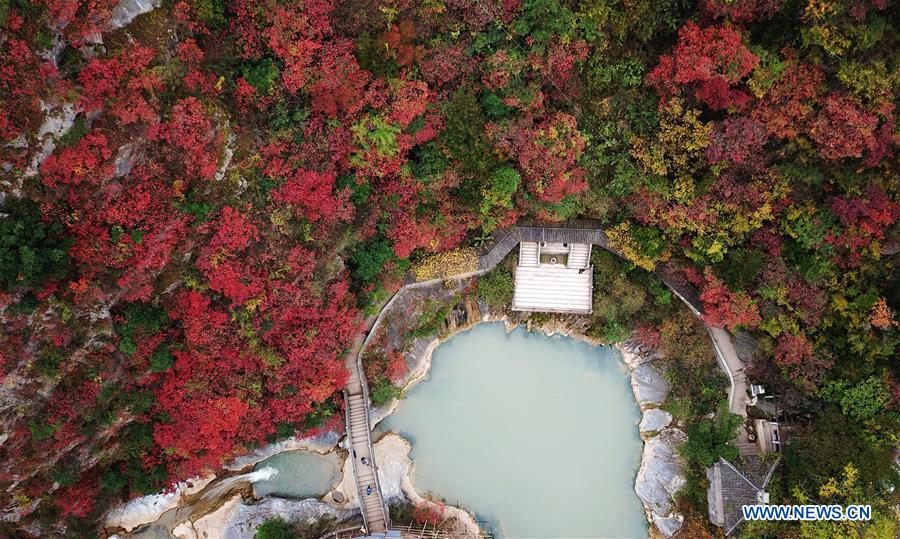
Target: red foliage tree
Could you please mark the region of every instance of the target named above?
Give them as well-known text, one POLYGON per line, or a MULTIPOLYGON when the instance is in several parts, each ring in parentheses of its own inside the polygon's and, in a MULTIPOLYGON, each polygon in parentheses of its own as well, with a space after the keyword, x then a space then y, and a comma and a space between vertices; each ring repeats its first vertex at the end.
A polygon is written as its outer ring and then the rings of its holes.
POLYGON ((577 76, 578 70, 576 63, 583 62, 587 57, 590 48, 585 41, 579 40, 572 42, 565 42, 554 40, 548 48, 546 60, 542 68, 544 75, 543 83, 545 88, 551 89, 555 92, 562 92, 561 96, 574 96, 580 94, 579 81, 577 76))
POLYGON ((50 188, 54 188, 61 184, 72 186, 77 186, 84 182, 94 185, 101 184, 112 176, 114 168, 110 160, 112 153, 106 136, 96 132, 92 132, 83 137, 78 143, 48 157, 42 165, 40 170, 45 185, 50 188))
MULTIPOLYGON (((11 36, 7 39, 0 41, 0 95, 4 96, 0 104, 0 140, 10 142, 27 130, 35 130, 43 116, 41 105, 41 97, 54 87, 59 78, 55 65, 51 62, 46 62, 33 52, 25 40, 15 38, 11 36)), ((12 11, 7 22, 7 30, 13 31, 19 30, 23 23, 22 17, 12 11)), ((3 143, 0 147, 0 156, 4 156, 12 149, 3 143)))
POLYGON ((398 24, 391 24, 389 30, 381 35, 377 41, 376 46, 383 51, 386 56, 395 60, 401 67, 411 65, 421 60, 424 54, 424 46, 415 44, 415 39, 417 35, 415 27, 412 21, 405 19, 398 24))
POLYGON ((774 352, 775 362, 791 380, 809 390, 814 389, 833 362, 829 359, 816 354, 811 343, 803 333, 783 333, 778 339, 774 352))
POLYGON ((810 135, 817 145, 821 156, 832 160, 850 157, 861 157, 863 152, 874 148, 876 139, 875 133, 879 123, 877 116, 865 110, 856 98, 831 93, 825 100, 822 108, 810 127, 810 135))
POLYGON ((794 53, 787 51, 786 66, 780 77, 765 94, 753 111, 752 117, 763 123, 771 135, 781 138, 791 138, 808 129, 814 113, 814 108, 824 81, 824 74, 819 67, 799 62, 794 53))
POLYGON ((449 88, 456 82, 474 72, 477 66, 477 60, 468 56, 463 46, 459 45, 451 46, 443 43, 433 48, 426 49, 425 54, 419 65, 423 79, 427 82, 430 88, 443 90, 445 86, 449 88))
POLYGON ((47 8, 51 24, 57 29, 75 46, 80 46, 100 36, 102 31, 106 29, 113 7, 118 3, 114 0, 41 0, 40 2, 47 8))
POLYGON ((247 246, 259 239, 259 231, 249 218, 227 205, 222 209, 219 219, 215 222, 216 232, 198 260, 197 267, 201 270, 208 280, 210 288, 224 295, 236 304, 241 304, 253 297, 259 296, 263 290, 264 273, 254 268, 251 259, 245 256, 247 246))
POLYGON ((95 501, 100 492, 99 485, 96 477, 86 476, 72 486, 60 488, 55 494, 54 499, 60 509, 60 516, 65 517, 70 515, 79 518, 87 517, 93 509, 95 501))
POLYGON ((578 129, 576 119, 569 114, 558 112, 545 118, 538 124, 522 123, 506 128, 493 125, 488 125, 488 134, 496 140, 498 148, 511 157, 517 159, 530 192, 540 200, 547 203, 558 203, 565 197, 583 192, 589 188, 584 179, 584 170, 577 164, 587 143, 578 129))
POLYGON ((680 28, 678 42, 669 54, 661 56, 659 63, 647 77, 647 83, 654 87, 663 102, 680 93, 684 87, 690 88, 697 99, 713 109, 742 108, 749 103, 750 95, 735 86, 757 66, 759 59, 743 43, 741 33, 729 26, 713 26, 702 28, 690 21, 680 28))
POLYGON ((324 221, 328 223, 339 221, 344 221, 350 218, 353 208, 348 199, 348 192, 344 191, 336 196, 333 191, 335 178, 332 173, 321 173, 300 169, 293 174, 284 185, 275 192, 273 196, 274 201, 290 204, 295 210, 296 215, 312 222, 324 221))
POLYGON ((108 60, 92 59, 78 75, 83 88, 80 104, 85 111, 93 111, 106 107, 121 121, 126 124, 141 121, 149 123, 157 119, 156 107, 148 102, 148 98, 152 100, 154 93, 162 89, 162 82, 157 75, 146 70, 156 54, 153 49, 139 45, 133 45, 108 60))
POLYGON ((865 196, 853 197, 835 197, 830 200, 831 211, 837 216, 844 228, 838 233, 831 234, 826 238, 829 243, 842 249, 836 261, 843 267, 855 267, 859 264, 864 250, 869 248, 874 242, 884 239, 887 232, 900 218, 900 203, 892 201, 882 189, 874 185, 868 187, 865 196))
POLYGON ((310 87, 310 93, 313 97, 311 108, 313 112, 321 112, 333 118, 356 115, 365 105, 365 88, 370 79, 370 74, 360 68, 354 54, 354 44, 348 40, 337 40, 322 49, 315 80, 310 87))
POLYGON ((238 434, 243 421, 249 410, 249 404, 236 397, 202 398, 186 398, 186 393, 183 389, 165 391, 159 396, 165 399, 163 408, 173 420, 171 423, 160 423, 154 427, 154 441, 177 459, 185 459, 186 464, 178 466, 178 472, 188 476, 220 465, 223 458, 231 454, 236 447, 238 434))
POLYGON ((755 328, 762 320, 756 303, 747 295, 743 292, 734 292, 729 289, 722 280, 715 276, 711 269, 707 267, 704 272, 705 284, 700 297, 704 307, 704 321, 714 327, 725 327, 733 331, 739 327, 755 328))
POLYGON ((210 180, 215 175, 223 141, 223 135, 216 131, 200 100, 194 97, 188 97, 178 101, 173 107, 170 120, 166 124, 158 125, 150 135, 155 139, 169 144, 174 151, 169 151, 172 164, 183 168, 187 176, 210 180))
POLYGON ((386 369, 386 374, 391 381, 398 382, 405 376, 408 371, 408 365, 402 353, 396 350, 393 350, 388 353, 388 361, 386 369))
POLYGON ((721 122, 717 123, 712 133, 707 151, 707 157, 712 164, 716 164, 726 161, 736 165, 752 165, 754 169, 761 167, 762 149, 768 139, 768 135, 763 125, 755 120, 740 116, 726 118, 721 122))
POLYGON ((657 350, 659 348, 661 340, 661 334, 658 328, 653 325, 643 323, 639 323, 635 328, 631 338, 638 344, 641 351, 650 352, 657 350))
MULTIPOLYGON (((266 37, 267 46, 283 61, 282 80, 286 89, 294 94, 306 85, 310 76, 310 69, 314 62, 316 53, 322 47, 322 39, 331 32, 329 14, 335 8, 332 2, 324 0, 306 0, 302 2, 287 4, 270 2, 264 13, 266 21, 260 32, 266 37)), ((259 13, 253 6, 249 8, 259 13)))
POLYGON ((700 10, 705 16, 713 19, 720 18, 739 23, 749 23, 754 21, 771 19, 781 8, 782 0, 700 0, 700 10))
POLYGON ((422 503, 414 507, 413 516, 417 524, 424 526, 427 525, 434 527, 440 526, 444 519, 445 506, 441 504, 422 503))

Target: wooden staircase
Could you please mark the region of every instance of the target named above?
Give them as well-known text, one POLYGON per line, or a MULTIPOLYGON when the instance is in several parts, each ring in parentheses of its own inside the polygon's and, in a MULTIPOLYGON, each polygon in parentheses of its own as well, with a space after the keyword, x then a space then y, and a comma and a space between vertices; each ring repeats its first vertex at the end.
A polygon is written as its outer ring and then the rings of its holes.
POLYGON ((577 269, 586 268, 589 266, 591 250, 591 245, 589 244, 571 243, 567 264, 568 267, 577 269))
POLYGON ((534 242, 520 242, 520 249, 518 266, 535 267, 539 266, 540 256, 540 248, 538 243, 534 242))

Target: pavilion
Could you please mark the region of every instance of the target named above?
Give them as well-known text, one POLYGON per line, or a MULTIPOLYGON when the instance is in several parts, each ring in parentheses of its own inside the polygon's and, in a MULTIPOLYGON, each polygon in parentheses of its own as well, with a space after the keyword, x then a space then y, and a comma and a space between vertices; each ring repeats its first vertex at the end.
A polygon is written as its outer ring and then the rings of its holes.
POLYGON ((515 271, 514 295, 512 309, 516 311, 588 314, 592 313, 592 266, 590 265, 591 243, 576 243, 545 241, 522 241, 519 245, 519 261, 515 271))

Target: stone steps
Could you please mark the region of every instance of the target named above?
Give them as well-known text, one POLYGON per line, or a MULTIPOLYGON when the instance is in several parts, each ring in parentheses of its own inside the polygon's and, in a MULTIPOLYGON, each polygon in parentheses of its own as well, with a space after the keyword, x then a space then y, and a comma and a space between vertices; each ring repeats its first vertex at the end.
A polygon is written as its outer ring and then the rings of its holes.
POLYGON ((570 244, 570 250, 567 263, 567 267, 578 269, 583 268, 587 268, 589 265, 591 247, 586 244, 577 244, 570 244))
POLYGON ((520 242, 519 265, 522 266, 528 266, 535 267, 539 265, 539 257, 540 249, 538 243, 534 242, 520 242))

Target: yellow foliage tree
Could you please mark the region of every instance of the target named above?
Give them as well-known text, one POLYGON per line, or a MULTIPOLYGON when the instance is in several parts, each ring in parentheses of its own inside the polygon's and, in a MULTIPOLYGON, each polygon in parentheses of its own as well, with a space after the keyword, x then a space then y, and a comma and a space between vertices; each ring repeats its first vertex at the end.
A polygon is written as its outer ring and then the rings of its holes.
POLYGON ((413 266, 412 271, 416 281, 422 281, 440 278, 444 279, 476 271, 478 267, 478 255, 474 249, 460 248, 428 256, 413 266))
POLYGON ((607 232, 609 247, 618 252, 627 259, 637 266, 652 272, 658 262, 665 261, 671 257, 671 252, 667 249, 662 252, 662 254, 656 257, 651 257, 643 253, 642 248, 642 243, 635 238, 631 230, 631 224, 627 221, 621 223, 608 231, 607 232))
POLYGON ((659 127, 651 137, 633 137, 631 153, 647 173, 656 175, 669 177, 672 182, 668 198, 684 202, 693 197, 694 187, 693 175, 706 164, 705 151, 708 146, 712 127, 712 122, 704 122, 699 119, 700 111, 685 107, 682 99, 672 98, 660 112, 659 127))

